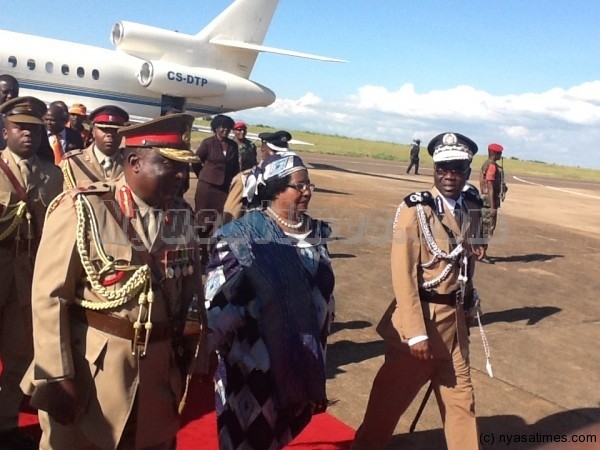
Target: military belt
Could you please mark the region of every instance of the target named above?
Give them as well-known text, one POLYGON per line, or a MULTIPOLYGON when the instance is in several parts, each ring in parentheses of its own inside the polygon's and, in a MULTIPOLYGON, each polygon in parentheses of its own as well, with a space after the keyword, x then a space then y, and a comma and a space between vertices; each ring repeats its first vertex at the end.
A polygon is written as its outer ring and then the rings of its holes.
POLYGON ((460 295, 460 289, 451 292, 446 294, 440 294, 435 291, 430 291, 423 289, 419 289, 419 296, 421 302, 426 302, 451 306, 456 306, 458 299, 460 295))
MULTIPOLYGON (((77 320, 93 328, 108 334, 121 338, 133 341, 135 331, 133 327, 133 322, 127 319, 120 318, 77 306, 71 307, 71 316, 77 320)), ((180 324, 177 322, 163 322, 153 323, 149 341, 152 342, 163 341, 171 339, 175 333, 175 328, 180 324)), ((146 335, 146 330, 142 324, 138 338, 138 342, 144 343, 146 335)))

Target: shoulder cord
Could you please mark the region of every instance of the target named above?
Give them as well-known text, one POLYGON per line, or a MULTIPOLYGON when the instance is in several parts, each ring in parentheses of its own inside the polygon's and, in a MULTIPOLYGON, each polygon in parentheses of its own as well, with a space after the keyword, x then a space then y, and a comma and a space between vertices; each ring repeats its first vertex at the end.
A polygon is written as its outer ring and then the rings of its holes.
MULTIPOLYGON (((151 287, 151 277, 148 265, 138 266, 116 266, 113 259, 106 254, 99 238, 99 231, 95 216, 87 198, 83 194, 78 196, 76 201, 77 219, 76 242, 82 265, 94 292, 108 301, 104 302, 94 302, 78 298, 77 303, 84 308, 99 310, 113 309, 126 303, 139 294, 139 302, 141 306, 153 302, 154 296, 151 287), (112 269, 134 272, 130 279, 120 288, 116 290, 109 290, 100 283, 100 275, 112 269), (90 260, 86 242, 86 233, 89 221, 92 240, 104 265, 99 271, 95 269, 90 260)), ((148 322, 150 322, 150 308, 149 310, 148 322)))
POLYGON ((14 230, 18 228, 21 224, 24 218, 28 213, 27 205, 25 201, 20 201, 13 205, 9 205, 5 213, 0 219, 0 223, 8 222, 9 220, 13 220, 4 231, 0 235, 0 241, 5 239, 12 234, 14 230))
MULTIPOLYGON (((441 250, 436 243, 430 228, 422 205, 417 203, 417 218, 427 246, 433 255, 432 260, 421 265, 426 268, 431 267, 436 261, 443 260, 448 261, 447 265, 439 276, 429 281, 424 282, 422 286, 426 290, 437 286, 448 277, 454 265, 460 260, 464 263, 464 258, 459 258, 466 255, 462 243, 458 243, 451 253, 449 254, 441 250)), ((463 272, 463 263, 461 265, 459 280, 462 288, 463 282, 466 283, 466 276, 462 273, 466 271, 466 266, 463 272)))
POLYGON ((62 166, 62 171, 64 175, 64 179, 66 183, 67 187, 71 189, 76 187, 76 184, 74 176, 68 160, 65 160, 63 165, 62 166))

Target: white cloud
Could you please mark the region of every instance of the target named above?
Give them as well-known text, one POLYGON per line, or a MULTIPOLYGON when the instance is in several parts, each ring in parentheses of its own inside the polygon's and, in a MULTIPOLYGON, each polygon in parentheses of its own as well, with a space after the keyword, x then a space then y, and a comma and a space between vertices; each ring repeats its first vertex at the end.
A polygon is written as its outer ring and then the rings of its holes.
POLYGON ((484 149, 490 141, 504 144, 506 156, 586 167, 600 168, 600 151, 596 150, 600 138, 600 81, 591 81, 567 89, 556 88, 543 92, 496 96, 469 86, 458 86, 451 89, 418 93, 412 83, 405 84, 395 91, 380 86, 366 85, 359 88, 355 94, 333 102, 325 101, 311 91, 298 99, 278 99, 271 107, 239 112, 236 116, 253 123, 266 124, 282 128, 297 129, 371 139, 408 143, 417 136, 425 142, 440 132, 455 131, 470 136, 484 149))

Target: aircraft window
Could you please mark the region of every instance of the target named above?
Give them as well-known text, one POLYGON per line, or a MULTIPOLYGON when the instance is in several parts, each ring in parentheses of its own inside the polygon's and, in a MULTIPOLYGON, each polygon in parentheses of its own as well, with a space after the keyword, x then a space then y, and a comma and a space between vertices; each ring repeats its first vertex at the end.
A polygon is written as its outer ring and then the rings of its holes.
POLYGON ((8 62, 13 68, 16 67, 17 63, 17 60, 15 56, 11 56, 8 58, 8 62))
POLYGON ((51 62, 47 62, 45 66, 46 72, 51 73, 53 72, 53 63, 51 62))
POLYGON ((99 71, 96 69, 95 68, 92 72, 92 77, 94 80, 98 80, 100 76, 99 71))
POLYGON ((85 74, 85 72, 84 68, 80 67, 78 67, 77 70, 77 74, 79 78, 83 78, 85 74))
POLYGON ((65 64, 61 66, 61 71, 63 75, 68 75, 69 73, 69 66, 65 64))
POLYGON ((31 59, 28 59, 27 64, 28 69, 30 70, 34 70, 36 66, 35 60, 31 59))

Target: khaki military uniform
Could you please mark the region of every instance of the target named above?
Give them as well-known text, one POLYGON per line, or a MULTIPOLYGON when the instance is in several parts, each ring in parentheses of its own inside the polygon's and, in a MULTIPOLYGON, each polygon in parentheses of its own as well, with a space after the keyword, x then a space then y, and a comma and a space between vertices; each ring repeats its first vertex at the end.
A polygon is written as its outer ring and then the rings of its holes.
POLYGON ((248 169, 239 173, 233 178, 227 198, 224 205, 224 209, 223 224, 225 224, 242 217, 244 213, 243 200, 243 193, 246 176, 254 169, 248 169))
POLYGON ((42 231, 46 209, 51 202, 62 190, 62 176, 58 168, 35 155, 29 158, 30 172, 27 184, 14 156, 8 148, 0 152, 0 157, 27 196, 23 203, 18 191, 4 171, 0 169, 0 276, 2 280, 0 291, 0 355, 3 367, 0 382, 0 432, 17 426, 18 413, 23 395, 18 385, 31 361, 33 352, 31 337, 31 288, 33 269, 37 248, 42 231))
POLYGON ((64 155, 60 165, 64 175, 64 190, 76 187, 84 187, 96 182, 105 181, 117 181, 123 174, 123 155, 121 151, 117 152, 114 158, 114 163, 108 174, 98 160, 94 153, 94 148, 95 144, 92 144, 84 149, 72 150, 64 155))
MULTIPOLYGON (((443 420, 448 448, 465 450, 478 448, 478 437, 475 419, 473 389, 470 376, 468 334, 464 311, 459 295, 457 304, 454 304, 460 291, 459 264, 452 265, 447 277, 442 276, 449 261, 436 259, 419 223, 417 205, 410 207, 403 203, 399 208, 395 218, 391 262, 393 287, 396 298, 385 313, 377 329, 387 344, 385 361, 374 381, 364 421, 357 431, 354 449, 383 449, 391 437, 400 417, 426 382, 432 380, 443 420), (421 361, 411 356, 407 340, 419 336, 427 336, 433 360, 421 361), (423 288, 425 283, 433 284, 428 289, 423 288)), ((479 213, 474 203, 465 202, 470 212, 463 216, 461 228, 452 213, 445 213, 441 194, 434 188, 431 193, 436 205, 423 204, 423 216, 430 228, 433 240, 442 252, 450 254, 455 247, 451 240, 462 241, 467 252, 471 252, 470 238, 478 236, 479 213)), ((420 193, 413 199, 418 203, 420 193)))
POLYGON ((174 358, 173 343, 173 326, 185 319, 190 303, 196 299, 203 311, 201 274, 189 205, 177 198, 160 222, 158 237, 153 242, 147 237, 138 206, 133 201, 122 177, 114 184, 96 183, 86 188, 65 192, 60 202, 48 216, 47 225, 40 247, 33 285, 34 362, 22 385, 32 396, 32 404, 40 409, 40 421, 43 432, 41 449, 83 449, 92 444, 102 449, 127 448, 169 448, 179 427, 177 407, 181 398, 182 376, 174 358), (44 411, 47 407, 46 384, 64 378, 74 378, 84 413, 75 425, 61 426, 44 411), (148 304, 142 307, 139 292, 149 294, 148 284, 142 284, 138 294, 132 295, 108 309, 102 309, 109 296, 133 286, 136 270, 145 265, 150 267, 147 280, 151 285, 154 298, 151 315, 152 329, 147 347, 142 332, 135 346, 133 324, 140 320, 142 329, 148 321, 148 304), (86 204, 93 210, 85 226, 77 209, 86 204), (100 274, 96 285, 90 281, 90 273, 100 274), (99 231, 94 238, 92 228, 99 231))
POLYGON ((480 173, 480 186, 481 198, 483 203, 482 212, 483 236, 487 239, 491 238, 496 227, 497 220, 497 216, 492 216, 491 211, 492 204, 495 205, 495 209, 500 209, 503 198, 507 186, 503 184, 503 170, 493 159, 488 159, 483 164, 480 173), (488 181, 492 182, 494 199, 489 198, 491 194, 488 190, 488 181), (492 173, 492 177, 488 176, 488 172, 492 173), (487 178, 492 178, 491 181, 487 178))

